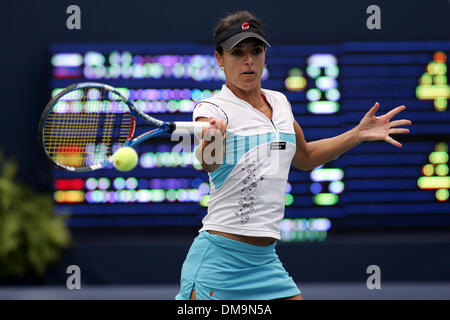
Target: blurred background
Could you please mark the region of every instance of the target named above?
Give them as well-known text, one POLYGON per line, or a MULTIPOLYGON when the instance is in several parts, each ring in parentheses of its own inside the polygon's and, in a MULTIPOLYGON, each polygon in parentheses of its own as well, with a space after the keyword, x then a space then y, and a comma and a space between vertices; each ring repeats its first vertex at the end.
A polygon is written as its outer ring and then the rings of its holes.
MULTIPOLYGON (((294 114, 308 141, 336 136, 354 127, 376 101, 380 102, 380 115, 403 103, 408 108, 393 120, 410 119, 413 124, 409 135, 392 136, 403 144, 401 150, 385 142, 364 143, 324 166, 305 172, 292 168, 286 188, 286 210, 277 251, 286 269, 297 283, 305 299, 450 299, 450 221, 448 155, 450 131, 448 70, 448 56, 450 49, 450 3, 446 0, 418 1, 276 1, 217 2, 197 1, 79 1, 10 2, 1 13, 2 109, 0 128, 0 299, 173 299, 178 289, 181 265, 206 213, 209 190, 208 177, 193 160, 192 155, 171 152, 174 143, 163 139, 138 146, 139 164, 133 171, 102 170, 91 174, 71 174, 51 167, 40 148, 37 137, 39 118, 46 104, 60 89, 77 82, 92 81, 110 84, 118 88, 146 112, 162 120, 190 121, 195 103, 210 96, 221 87, 224 78, 214 59, 213 30, 221 17, 239 10, 247 10, 264 20, 271 47, 267 55, 262 87, 283 92, 291 102, 294 114), (69 5, 78 5, 81 15, 80 29, 68 30, 67 23, 74 12, 65 13, 69 5), (74 264, 81 272, 81 290, 69 290, 66 285, 74 264), (367 284, 373 274, 369 266, 379 266, 381 289, 368 289, 367 284), (367 7, 377 5, 380 10, 379 21, 367 7), (369 28, 379 22, 379 29, 369 28)), ((146 130, 142 123, 138 123, 138 132, 146 130)))

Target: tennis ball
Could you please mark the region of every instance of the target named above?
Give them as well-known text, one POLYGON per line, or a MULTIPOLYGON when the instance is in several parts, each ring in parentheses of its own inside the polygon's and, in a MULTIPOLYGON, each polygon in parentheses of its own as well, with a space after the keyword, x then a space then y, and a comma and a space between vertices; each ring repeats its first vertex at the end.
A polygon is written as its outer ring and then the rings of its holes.
POLYGON ((137 164, 138 160, 138 155, 134 149, 130 147, 121 147, 123 148, 120 148, 113 154, 112 158, 114 167, 119 171, 129 171, 133 169, 137 164))

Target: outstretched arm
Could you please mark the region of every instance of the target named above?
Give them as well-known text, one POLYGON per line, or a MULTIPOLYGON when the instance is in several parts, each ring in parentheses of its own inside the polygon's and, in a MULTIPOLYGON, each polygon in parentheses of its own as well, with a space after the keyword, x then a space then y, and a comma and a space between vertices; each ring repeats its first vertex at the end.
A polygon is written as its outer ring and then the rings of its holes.
POLYGON ((306 142, 301 128, 294 119, 294 127, 296 135, 296 139, 297 149, 292 162, 295 167, 301 170, 308 171, 313 169, 332 160, 365 141, 374 141, 383 140, 397 147, 403 147, 400 143, 388 135, 393 134, 409 133, 409 129, 403 128, 399 128, 393 129, 393 127, 404 125, 411 125, 411 121, 404 119, 390 122, 390 119, 400 112, 406 109, 405 105, 393 109, 384 115, 377 117, 375 115, 379 107, 378 101, 366 114, 356 127, 342 134, 335 137, 309 142, 306 142))

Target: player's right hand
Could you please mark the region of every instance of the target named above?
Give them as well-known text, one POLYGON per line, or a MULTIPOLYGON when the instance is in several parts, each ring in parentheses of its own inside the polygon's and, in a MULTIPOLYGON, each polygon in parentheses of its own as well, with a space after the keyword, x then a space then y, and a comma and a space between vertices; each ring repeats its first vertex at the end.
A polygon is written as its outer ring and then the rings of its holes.
POLYGON ((208 119, 210 126, 202 129, 202 138, 208 145, 213 139, 210 137, 215 137, 220 135, 224 140, 226 136, 226 131, 227 123, 224 121, 214 118, 210 117, 208 119))

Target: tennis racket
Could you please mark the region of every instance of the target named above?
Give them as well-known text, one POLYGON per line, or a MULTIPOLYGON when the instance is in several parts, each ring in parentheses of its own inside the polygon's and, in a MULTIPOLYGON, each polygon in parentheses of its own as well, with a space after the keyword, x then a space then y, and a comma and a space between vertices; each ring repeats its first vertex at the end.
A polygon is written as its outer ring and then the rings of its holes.
POLYGON ((133 147, 153 137, 167 133, 187 134, 198 133, 204 128, 210 125, 206 122, 165 122, 154 118, 145 113, 129 100, 118 90, 109 85, 89 82, 74 84, 64 89, 52 98, 44 110, 40 120, 38 137, 41 145, 45 153, 54 165, 62 169, 74 172, 86 172, 109 167, 112 163, 112 155, 119 147, 133 147), (140 118, 150 125, 155 128, 134 138, 137 118, 140 118))

